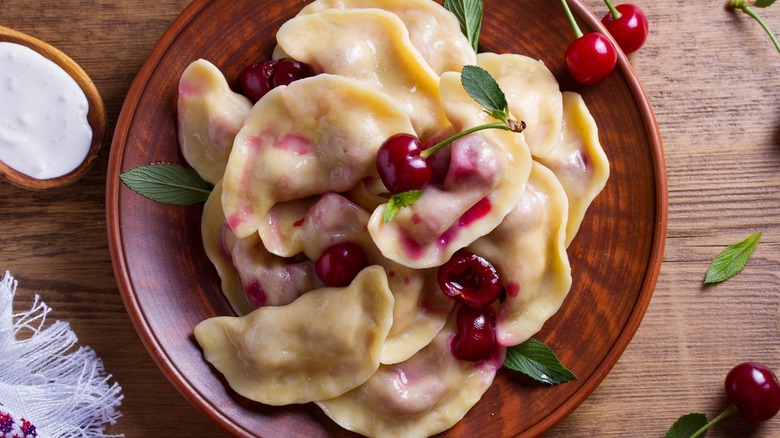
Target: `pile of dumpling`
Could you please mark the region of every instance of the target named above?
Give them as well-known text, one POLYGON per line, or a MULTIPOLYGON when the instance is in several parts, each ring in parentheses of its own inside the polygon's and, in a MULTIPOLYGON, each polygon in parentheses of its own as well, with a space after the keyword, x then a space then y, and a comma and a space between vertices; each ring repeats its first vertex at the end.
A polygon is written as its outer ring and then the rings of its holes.
POLYGON ((230 89, 222 73, 205 59, 193 62, 184 72, 179 83, 179 142, 186 161, 215 187, 203 210, 202 231, 205 250, 221 278, 224 293, 238 316, 208 318, 195 327, 195 336, 209 362, 224 375, 231 387, 244 397, 270 405, 316 402, 340 426, 370 437, 429 436, 451 428, 481 397, 502 365, 506 348, 529 339, 558 310, 572 283, 566 251, 589 205, 606 183, 610 166, 599 143, 596 126, 579 94, 560 91, 558 83, 542 62, 514 54, 474 53, 456 18, 433 0, 315 0, 279 29, 274 58, 289 57, 312 65, 318 75, 275 88, 255 104, 230 89), (384 140, 397 133, 413 133, 424 142, 492 121, 461 86, 460 71, 465 64, 486 68, 506 94, 512 115, 528 125, 522 135, 496 129, 477 132, 449 145, 442 183, 428 187, 420 199, 386 223, 382 218, 388 195, 376 173, 376 151, 384 140), (463 247, 494 264, 504 283, 507 299, 496 305, 498 352, 478 363, 456 360, 450 351, 456 304, 438 289, 437 268, 463 247), (370 262, 346 288, 324 287, 314 271, 314 262, 327 247, 347 240, 361 245, 370 262))

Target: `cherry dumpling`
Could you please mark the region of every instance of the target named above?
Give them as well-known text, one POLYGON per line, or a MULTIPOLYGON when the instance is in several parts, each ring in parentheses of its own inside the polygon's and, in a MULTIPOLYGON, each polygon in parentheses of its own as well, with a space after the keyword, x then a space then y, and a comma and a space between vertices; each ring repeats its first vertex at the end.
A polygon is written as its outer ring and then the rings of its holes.
MULTIPOLYGON (((223 207, 229 227, 240 239, 258 231, 262 240, 268 232, 267 221, 270 210, 276 203, 304 198, 330 191, 339 192, 350 190, 362 179, 376 174, 374 163, 376 152, 383 139, 397 132, 413 132, 409 117, 396 103, 384 94, 354 80, 327 74, 321 74, 273 89, 256 103, 248 115, 244 126, 236 136, 223 181, 223 207)), ((287 258, 296 254, 276 253, 287 258)))
POLYGON ((336 397, 364 383, 375 373, 379 366, 381 352, 392 322, 394 300, 388 286, 386 274, 380 266, 364 268, 347 288, 323 288, 308 292, 290 304, 283 306, 262 307, 243 317, 219 316, 202 321, 194 329, 195 338, 204 351, 205 358, 221 372, 235 391, 247 398, 269 405, 282 405, 315 401, 336 397))
POLYGON ((244 124, 244 120, 252 105, 249 99, 232 91, 220 70, 208 61, 201 59, 193 62, 184 70, 179 82, 178 107, 178 138, 181 152, 185 159, 203 179, 213 184, 221 180, 233 145, 234 137, 244 124))

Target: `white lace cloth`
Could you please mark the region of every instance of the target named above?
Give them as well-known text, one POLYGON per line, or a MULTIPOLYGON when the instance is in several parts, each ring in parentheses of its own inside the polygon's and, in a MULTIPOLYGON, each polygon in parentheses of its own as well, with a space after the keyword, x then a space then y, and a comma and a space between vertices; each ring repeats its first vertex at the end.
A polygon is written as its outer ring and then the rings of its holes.
POLYGON ((121 388, 116 382, 110 383, 112 376, 106 374, 102 361, 90 347, 75 347, 78 338, 67 322, 57 321, 45 327, 46 316, 51 309, 36 295, 31 310, 13 313, 13 300, 18 283, 7 270, 0 283, 0 438, 24 437, 57 438, 104 438, 106 425, 115 423, 121 414, 118 409, 122 399, 121 388))

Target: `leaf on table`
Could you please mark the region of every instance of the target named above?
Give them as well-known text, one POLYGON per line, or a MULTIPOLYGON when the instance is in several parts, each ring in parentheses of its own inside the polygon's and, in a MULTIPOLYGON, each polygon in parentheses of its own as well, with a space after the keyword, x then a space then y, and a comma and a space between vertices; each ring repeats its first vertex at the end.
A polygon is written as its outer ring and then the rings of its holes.
POLYGON ((734 276, 743 270, 746 265, 748 260, 758 245, 762 234, 760 231, 749 236, 742 241, 729 246, 720 253, 712 262, 705 275, 704 283, 709 284, 718 283, 726 280, 734 276))
MULTIPOLYGON (((708 424, 708 421, 705 414, 699 413, 691 413, 682 416, 674 423, 665 436, 665 438, 690 438, 695 433, 708 424)), ((703 438, 707 433, 706 432, 698 436, 703 438)))
POLYGON ((137 167, 123 173, 119 177, 125 185, 142 196, 159 203, 177 205, 189 205, 204 202, 208 197, 213 187, 199 176, 194 170, 177 165, 165 163, 156 163, 137 167))

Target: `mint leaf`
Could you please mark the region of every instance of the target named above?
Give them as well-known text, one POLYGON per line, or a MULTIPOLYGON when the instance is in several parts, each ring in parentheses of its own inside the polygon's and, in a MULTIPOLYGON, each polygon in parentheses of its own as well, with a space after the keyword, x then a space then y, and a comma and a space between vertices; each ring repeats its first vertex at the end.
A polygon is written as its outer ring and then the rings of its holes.
POLYGON ((455 15, 459 21, 462 33, 466 36, 475 52, 477 51, 479 35, 481 30, 483 11, 483 5, 482 0, 444 0, 444 7, 455 15))
POLYGON ((137 167, 119 175, 120 178, 125 185, 142 196, 154 201, 165 204, 182 205, 188 205, 203 202, 207 199, 213 187, 199 176, 193 169, 166 163, 156 163, 137 167))
MULTIPOLYGON (((669 430, 665 436, 665 438, 690 438, 695 433, 707 425, 708 421, 705 415, 701 413, 689 413, 691 414, 684 415, 677 420, 669 430)), ((700 437, 705 437, 706 432, 697 435, 700 437)))
POLYGON ((413 204, 423 194, 423 190, 412 190, 392 195, 385 208, 383 218, 385 223, 387 223, 399 212, 401 208, 407 207, 413 204))
POLYGON ((506 358, 503 365, 508 369, 522 373, 540 382, 552 385, 566 382, 577 379, 573 373, 562 365, 557 357, 549 347, 534 338, 531 338, 521 344, 508 348, 506 358))
POLYGON ((505 95, 493 77, 487 71, 480 67, 471 65, 463 66, 461 74, 461 82, 465 91, 493 117, 500 120, 506 121, 509 114, 507 101, 505 95))
POLYGON ((718 283, 726 280, 741 272, 746 265, 749 258, 758 245, 762 234, 760 231, 749 236, 742 241, 729 246, 720 253, 712 262, 705 275, 704 283, 709 284, 718 283))

